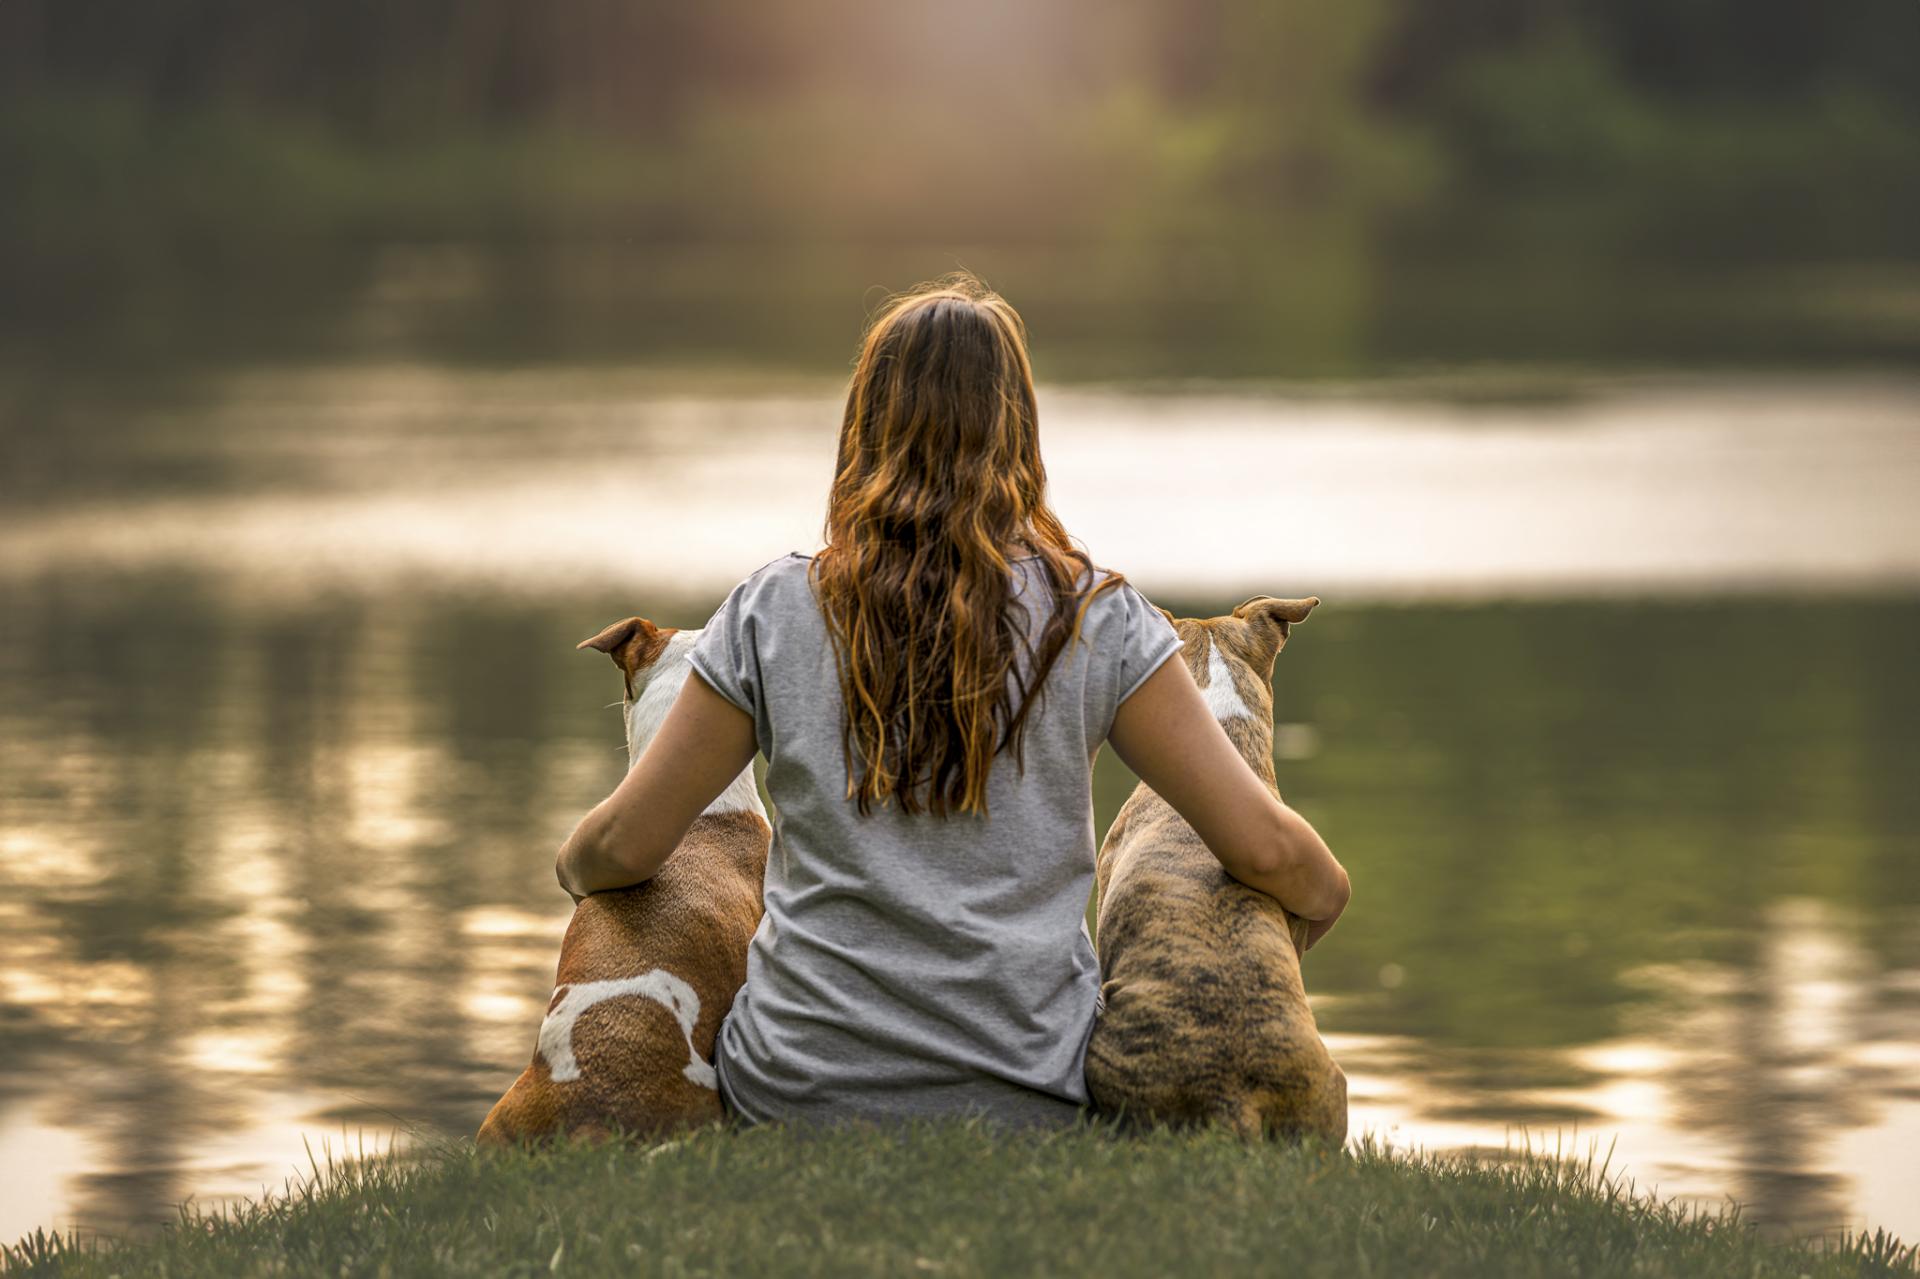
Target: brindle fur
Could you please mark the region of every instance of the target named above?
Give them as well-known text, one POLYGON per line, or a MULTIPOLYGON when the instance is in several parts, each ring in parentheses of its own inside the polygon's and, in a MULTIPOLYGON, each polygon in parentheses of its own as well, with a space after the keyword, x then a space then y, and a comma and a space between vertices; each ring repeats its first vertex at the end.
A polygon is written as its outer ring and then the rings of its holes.
MULTIPOLYGON (((591 894, 578 903, 562 943, 555 985, 625 979, 662 967, 690 984, 701 1001, 692 1041, 701 1058, 711 1064, 717 1031, 745 979, 748 945, 758 925, 770 829, 759 813, 740 811, 699 816, 656 877, 631 889, 591 894)), ((688 1042, 670 1009, 648 997, 605 999, 582 1012, 572 1028, 573 1051, 582 1068, 579 1079, 556 1082, 540 1053, 490 1112, 476 1138, 481 1145, 500 1145, 557 1136, 657 1135, 721 1120, 719 1094, 686 1078, 688 1042)), ((631 697, 633 675, 660 655, 667 632, 633 618, 632 637, 608 648, 624 674, 631 697)))
MULTIPOLYGON (((1134 1122, 1183 1126, 1216 1122, 1248 1136, 1313 1136, 1335 1145, 1344 1141, 1347 1125, 1346 1079, 1320 1038, 1303 986, 1299 951, 1307 926, 1271 898, 1230 878, 1191 827, 1144 783, 1128 799, 1106 836, 1097 861, 1098 941, 1105 1005, 1090 1039, 1085 1074, 1096 1109, 1134 1122)), ((1185 642, 1182 654, 1199 685, 1208 683, 1208 650, 1217 645, 1241 700, 1253 716, 1223 720, 1224 729, 1257 774, 1274 792, 1271 674, 1291 624, 1302 620, 1318 601, 1258 598, 1222 618, 1170 619, 1185 642)))

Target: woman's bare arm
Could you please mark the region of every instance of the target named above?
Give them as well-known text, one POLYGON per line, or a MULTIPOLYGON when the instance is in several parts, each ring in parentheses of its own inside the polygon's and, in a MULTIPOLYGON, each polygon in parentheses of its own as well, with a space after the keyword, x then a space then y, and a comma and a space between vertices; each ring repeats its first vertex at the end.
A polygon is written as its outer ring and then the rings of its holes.
POLYGON ((1311 825, 1265 787, 1208 708, 1185 663, 1177 658, 1166 661, 1119 706, 1108 739, 1123 762, 1190 824, 1232 877, 1277 899, 1288 911, 1309 921, 1308 946, 1325 934, 1347 905, 1351 891, 1348 875, 1311 825))
POLYGON ((753 719, 717 693, 697 673, 689 676, 659 731, 615 790, 582 819, 559 851, 555 869, 561 884, 576 899, 594 892, 631 886, 653 877, 685 836, 692 822, 752 760, 757 748, 753 719))

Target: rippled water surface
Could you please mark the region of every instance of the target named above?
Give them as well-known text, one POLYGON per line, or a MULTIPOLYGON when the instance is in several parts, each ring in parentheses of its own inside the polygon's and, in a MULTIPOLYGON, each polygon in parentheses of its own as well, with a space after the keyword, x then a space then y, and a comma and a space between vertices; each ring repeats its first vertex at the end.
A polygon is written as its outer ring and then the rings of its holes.
MULTIPOLYGON (((1639 1184, 1712 1202, 1731 1197, 1783 1233, 1872 1224, 1920 1237, 1920 753, 1920 451, 1916 388, 1883 382, 1633 386, 1543 402, 1052 393, 1045 430, 1061 512, 1095 552, 1179 613, 1217 612, 1258 591, 1326 596, 1279 663, 1280 780, 1354 871, 1354 910, 1308 965, 1324 1028, 1352 1081, 1355 1130, 1435 1147, 1607 1149, 1639 1184)), ((393 370, 253 379, 146 416, 84 485, 9 505, 0 541, 0 1236, 47 1224, 118 1230, 169 1220, 175 1205, 278 1186, 315 1149, 469 1132, 528 1057, 568 906, 550 878, 553 847, 622 768, 617 677, 576 641, 628 612, 697 626, 731 582, 778 553, 813 546, 834 412, 819 389, 711 397, 604 379, 587 384, 393 370)), ((1104 826, 1129 782, 1103 758, 1095 798, 1104 826)))

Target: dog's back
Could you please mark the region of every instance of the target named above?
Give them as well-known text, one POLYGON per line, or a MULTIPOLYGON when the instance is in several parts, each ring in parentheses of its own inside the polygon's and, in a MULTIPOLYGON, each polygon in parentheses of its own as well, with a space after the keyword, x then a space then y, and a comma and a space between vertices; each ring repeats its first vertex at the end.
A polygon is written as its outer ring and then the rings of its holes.
MULTIPOLYGON (((591 894, 579 903, 563 939, 554 992, 540 1030, 532 1062, 488 1115, 476 1139, 483 1144, 502 1144, 556 1135, 659 1134, 718 1120, 723 1116, 712 1062, 717 1032, 744 980, 748 947, 759 920, 770 829, 749 769, 699 818, 655 877, 631 889, 591 894)), ((626 677, 630 757, 636 760, 667 711, 688 671, 682 656, 694 633, 662 631, 635 617, 583 644, 609 652, 626 677)))
POLYGON ((490 1113, 478 1136, 483 1143, 521 1141, 564 1132, 583 1135, 615 1131, 652 1135, 719 1120, 722 1112, 711 1064, 719 1027, 745 977, 747 946, 758 923, 767 826, 756 813, 738 812, 700 817, 656 878, 634 888, 590 895, 577 906, 564 938, 554 991, 532 1063, 490 1113))
MULTIPOLYGON (((1098 944, 1105 1004, 1089 1044, 1085 1075, 1096 1108, 1142 1123, 1222 1123, 1248 1135, 1312 1135, 1337 1145, 1346 1135, 1346 1081, 1318 1034, 1302 982, 1299 953, 1307 928, 1271 898, 1234 880, 1172 807, 1143 783, 1126 802, 1103 843, 1098 862, 1098 944)), ((1185 657, 1227 732, 1259 775, 1272 782, 1272 712, 1265 676, 1292 620, 1303 618, 1311 603, 1267 600, 1244 604, 1232 618, 1178 620, 1185 657), (1260 605, 1297 605, 1269 618, 1260 605)))

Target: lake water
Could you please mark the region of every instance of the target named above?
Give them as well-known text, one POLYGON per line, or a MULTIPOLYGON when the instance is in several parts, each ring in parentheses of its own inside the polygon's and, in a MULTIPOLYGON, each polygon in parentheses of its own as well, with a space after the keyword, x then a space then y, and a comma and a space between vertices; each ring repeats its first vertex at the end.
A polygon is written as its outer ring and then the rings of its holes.
MULTIPOLYGON (((1353 870, 1355 906, 1306 970, 1325 1029, 1352 1082, 1354 1128, 1409 1147, 1597 1151, 1646 1189, 1744 1209, 1783 1235, 1875 1225, 1920 1236, 1920 463, 1920 383, 1885 377, 1569 385, 1542 396, 1418 384, 1278 396, 1240 390, 1048 390, 1042 428, 1062 518, 1090 547, 1176 613, 1218 613, 1252 592, 1324 596, 1278 667, 1280 780, 1353 870)), ((831 386, 701 387, 634 373, 482 373, 387 367, 259 373, 137 408, 53 485, 9 498, 0 551, 0 1237, 48 1226, 120 1231, 171 1220, 174 1205, 276 1188, 316 1151, 467 1134, 528 1058, 568 910, 550 875, 553 848, 622 770, 617 677, 576 641, 629 612, 697 626, 732 582, 778 553, 814 547, 837 413, 831 386)), ((1095 783, 1102 827, 1130 783, 1106 758, 1095 783)))

